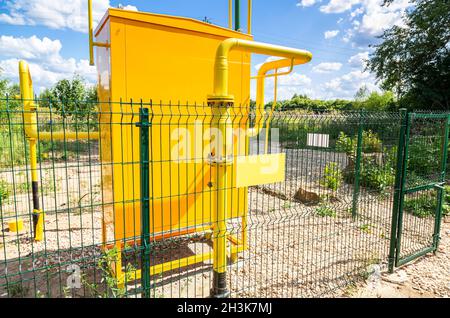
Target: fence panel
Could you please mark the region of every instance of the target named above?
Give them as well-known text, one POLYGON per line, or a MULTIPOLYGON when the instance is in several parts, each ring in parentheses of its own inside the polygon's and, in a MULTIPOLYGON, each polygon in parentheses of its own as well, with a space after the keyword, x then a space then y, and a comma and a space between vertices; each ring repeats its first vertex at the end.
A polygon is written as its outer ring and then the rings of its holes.
POLYGON ((343 295, 345 287, 367 277, 374 265, 384 267, 388 262, 398 144, 403 115, 399 113, 377 112, 341 112, 281 111, 265 114, 266 129, 258 130, 258 116, 246 107, 235 107, 219 117, 208 105, 170 104, 126 101, 94 104, 78 101, 28 101, 40 106, 35 110, 23 111, 26 101, 0 100, 0 201, 0 221, 2 229, 0 244, 0 296, 6 297, 207 297, 218 291, 236 297, 314 297, 343 295), (142 110, 148 110, 148 136, 142 135, 142 110), (223 144, 232 145, 223 158, 215 156, 223 144), (36 215, 41 216, 43 221, 42 240, 35 236, 40 233, 36 215), (36 146, 36 167, 30 154, 34 138, 36 146), (281 176, 282 180, 266 184, 262 181, 281 176), (33 200, 33 194, 38 194, 39 210, 33 200), (30 138, 30 128, 36 129, 37 136, 30 138), (148 158, 141 151, 148 145, 148 158), (32 190, 35 178, 39 187, 32 190), (225 130, 216 130, 220 123, 225 130), (143 167, 148 162, 148 174, 143 167))

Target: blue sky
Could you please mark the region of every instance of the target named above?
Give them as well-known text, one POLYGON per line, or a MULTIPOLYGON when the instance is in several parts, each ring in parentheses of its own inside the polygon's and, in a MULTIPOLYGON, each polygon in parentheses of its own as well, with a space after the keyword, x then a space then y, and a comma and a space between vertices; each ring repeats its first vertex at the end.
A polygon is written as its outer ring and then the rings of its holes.
MULTIPOLYGON (((302 93, 315 98, 331 99, 336 98, 352 98, 359 87, 365 85, 372 90, 377 90, 373 75, 364 71, 364 61, 372 49, 368 46, 377 42, 376 36, 381 34, 383 30, 395 24, 401 25, 403 12, 410 7, 408 0, 396 0, 388 7, 381 6, 382 0, 253 0, 253 34, 255 40, 309 50, 313 53, 313 59, 310 64, 295 67, 294 73, 279 79, 279 98, 289 98, 295 93, 302 93)), ((71 77, 76 73, 81 74, 88 82, 93 83, 97 80, 95 68, 88 65, 87 9, 87 0, 0 0, 0 66, 3 76, 17 82, 17 59, 24 59, 29 62, 37 91, 50 86, 60 79, 71 77)), ((183 16, 199 19, 206 17, 213 23, 223 26, 227 25, 228 0, 94 0, 94 20, 98 21, 109 6, 116 7, 120 5, 126 9, 183 16)), ((255 73, 258 65, 269 57, 254 55, 252 59, 252 69, 255 73)), ((246 30, 246 10, 247 1, 242 0, 242 28, 246 30)), ((272 99, 273 81, 269 79, 267 85, 267 100, 272 99)))

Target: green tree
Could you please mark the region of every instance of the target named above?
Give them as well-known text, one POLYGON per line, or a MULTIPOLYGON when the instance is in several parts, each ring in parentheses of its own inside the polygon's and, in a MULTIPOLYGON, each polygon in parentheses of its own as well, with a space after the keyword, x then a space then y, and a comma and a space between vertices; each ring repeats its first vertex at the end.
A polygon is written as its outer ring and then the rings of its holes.
MULTIPOLYGON (((392 90, 396 92, 402 106, 413 108, 442 109, 450 109, 450 0, 414 0, 414 8, 406 13, 404 20, 406 26, 395 26, 385 31, 381 37, 382 41, 380 45, 375 45, 375 51, 370 57, 368 69, 373 72, 381 83, 383 89, 392 90)), ((386 0, 384 5, 389 5, 393 0, 386 0)))
POLYGON ((354 100, 357 102, 362 102, 366 100, 369 96, 370 92, 366 85, 364 85, 359 88, 354 97, 354 100))
POLYGON ((17 109, 20 105, 20 101, 14 99, 15 96, 20 94, 20 89, 18 84, 13 84, 7 79, 1 77, 2 70, 0 68, 0 119, 8 117, 6 110, 12 110, 17 109))
POLYGON ((390 91, 386 91, 382 93, 381 94, 377 92, 372 92, 368 97, 363 103, 363 108, 369 110, 376 110, 380 111, 387 110, 391 110, 395 109, 396 105, 394 98, 394 94, 390 91))
POLYGON ((56 109, 63 117, 76 117, 80 119, 85 118, 95 110, 97 105, 96 103, 97 99, 97 86, 88 87, 83 78, 76 74, 72 79, 64 79, 57 82, 52 88, 43 90, 39 97, 40 103, 40 107, 51 107, 56 109))

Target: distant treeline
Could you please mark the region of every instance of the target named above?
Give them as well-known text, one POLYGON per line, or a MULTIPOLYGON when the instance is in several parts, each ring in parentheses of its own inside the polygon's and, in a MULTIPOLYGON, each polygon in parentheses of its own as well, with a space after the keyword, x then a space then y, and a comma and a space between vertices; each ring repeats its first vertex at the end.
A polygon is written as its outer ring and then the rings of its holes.
MULTIPOLYGON (((326 100, 312 99, 305 95, 299 95, 295 94, 291 99, 278 101, 276 105, 275 109, 280 110, 287 110, 298 109, 320 111, 326 111, 333 110, 337 111, 342 110, 357 110, 362 109, 376 111, 392 111, 398 109, 398 104, 396 101, 392 92, 369 92, 366 87, 362 87, 356 94, 354 99, 350 100, 337 99, 335 100, 326 100)), ((268 109, 273 106, 273 102, 270 102, 265 105, 268 109)), ((252 107, 256 107, 256 103, 252 101, 252 107)))

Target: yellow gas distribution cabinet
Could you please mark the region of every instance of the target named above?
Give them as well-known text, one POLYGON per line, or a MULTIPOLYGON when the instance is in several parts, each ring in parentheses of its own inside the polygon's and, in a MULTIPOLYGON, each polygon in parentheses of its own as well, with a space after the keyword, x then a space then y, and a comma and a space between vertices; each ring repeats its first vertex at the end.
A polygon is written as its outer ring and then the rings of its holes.
MULTIPOLYGON (((139 129, 134 125, 139 119, 139 104, 142 98, 144 107, 148 107, 152 120, 150 131, 150 192, 152 197, 150 233, 155 237, 175 236, 197 230, 210 224, 215 205, 210 183, 215 178, 211 174, 211 166, 204 158, 210 142, 207 137, 198 138, 198 134, 204 135, 211 126, 211 108, 206 105, 207 94, 213 91, 214 67, 216 51, 221 42, 228 38, 252 40, 250 35, 191 19, 186 18, 113 9, 109 9, 95 31, 96 42, 104 44, 97 46, 97 62, 100 108, 103 193, 106 206, 110 203, 104 214, 104 241, 132 240, 140 235, 139 129), (177 148, 181 144, 184 148, 181 156, 177 157, 177 148), (200 146, 193 141, 202 140, 200 146), (182 138, 190 138, 190 143, 182 138)), ((250 52, 231 51, 229 58, 229 93, 235 96, 233 128, 246 128, 245 114, 250 97, 250 52)), ((247 212, 247 187, 228 189, 229 211, 227 217, 239 217, 247 212)), ((238 155, 245 155, 245 133, 235 137, 234 152, 238 155)))

